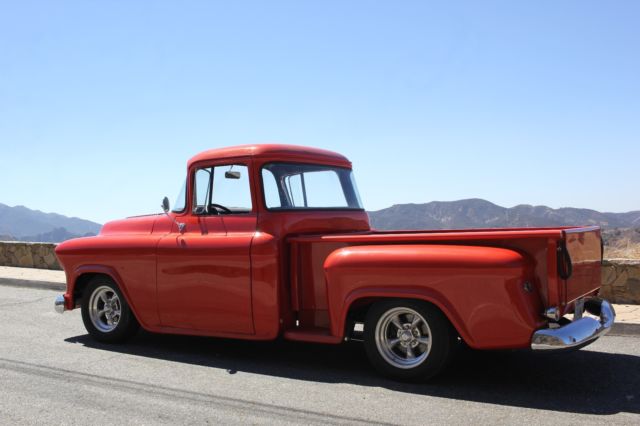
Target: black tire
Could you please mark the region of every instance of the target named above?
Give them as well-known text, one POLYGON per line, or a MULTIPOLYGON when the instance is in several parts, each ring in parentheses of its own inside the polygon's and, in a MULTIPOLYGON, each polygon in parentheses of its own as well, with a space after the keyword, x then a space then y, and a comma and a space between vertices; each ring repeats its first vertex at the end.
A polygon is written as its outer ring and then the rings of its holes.
POLYGON ((93 338, 101 342, 110 343, 117 343, 124 342, 138 331, 139 324, 119 288, 113 280, 105 276, 97 276, 90 281, 84 290, 81 305, 82 318, 86 329, 93 338), (105 308, 109 310, 107 314, 98 315, 100 311, 105 308), (98 296, 102 295, 106 297, 106 301, 98 296))
POLYGON ((366 317, 364 329, 364 344, 367 355, 372 365, 382 374, 395 380, 406 381, 425 381, 441 372, 448 364, 457 346, 457 333, 443 313, 433 305, 422 301, 407 299, 391 299, 375 303, 369 310, 366 317), (416 319, 413 313, 417 313, 420 319, 416 319), (397 327, 398 320, 402 328, 397 327), (416 326, 411 324, 417 320, 416 326), (397 318, 394 322, 390 317, 397 318))

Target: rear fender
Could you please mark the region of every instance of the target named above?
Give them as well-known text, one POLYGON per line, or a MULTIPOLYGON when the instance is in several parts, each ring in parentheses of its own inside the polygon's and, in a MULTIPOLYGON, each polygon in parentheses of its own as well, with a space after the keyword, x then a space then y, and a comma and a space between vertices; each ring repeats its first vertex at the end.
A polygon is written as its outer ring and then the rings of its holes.
POLYGON ((423 300, 435 305, 443 312, 467 344, 474 348, 505 348, 528 347, 533 330, 545 325, 540 316, 542 304, 535 285, 524 285, 533 280, 531 263, 523 255, 513 250, 493 247, 438 245, 375 245, 345 247, 332 252, 324 262, 331 333, 336 336, 344 337, 344 326, 349 309, 356 302, 363 299, 390 298, 407 298, 423 300))

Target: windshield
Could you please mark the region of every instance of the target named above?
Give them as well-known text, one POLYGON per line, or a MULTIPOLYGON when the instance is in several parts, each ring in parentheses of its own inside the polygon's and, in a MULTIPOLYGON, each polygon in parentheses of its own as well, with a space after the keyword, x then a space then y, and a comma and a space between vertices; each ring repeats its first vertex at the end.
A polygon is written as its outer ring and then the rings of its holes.
POLYGON ((262 177, 266 208, 271 209, 363 209, 356 186, 352 170, 345 168, 320 165, 285 163, 269 163, 262 168, 262 177))
POLYGON ((183 183, 179 193, 174 202, 173 207, 171 211, 175 213, 178 213, 183 212, 186 206, 186 179, 183 183))

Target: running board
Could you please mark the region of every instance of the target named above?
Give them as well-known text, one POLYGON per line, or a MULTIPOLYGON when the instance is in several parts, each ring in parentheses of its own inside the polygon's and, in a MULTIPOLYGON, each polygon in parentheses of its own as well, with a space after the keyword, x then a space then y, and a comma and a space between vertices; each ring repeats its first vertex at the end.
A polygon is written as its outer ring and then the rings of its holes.
POLYGON ((288 340, 330 344, 336 344, 341 343, 342 339, 339 337, 331 335, 328 329, 320 328, 296 328, 284 332, 284 338, 288 340))

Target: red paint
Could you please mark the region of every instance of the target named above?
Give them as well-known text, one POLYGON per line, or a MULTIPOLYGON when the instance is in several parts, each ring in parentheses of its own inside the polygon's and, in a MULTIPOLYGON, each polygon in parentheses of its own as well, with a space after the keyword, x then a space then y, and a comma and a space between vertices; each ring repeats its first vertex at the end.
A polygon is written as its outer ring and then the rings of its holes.
POLYGON ((67 241, 55 249, 67 276, 66 308, 74 309, 76 285, 83 274, 107 274, 117 282, 143 328, 155 332, 268 340, 278 337, 324 343, 341 342, 349 310, 386 297, 416 298, 438 305, 468 344, 476 348, 527 348, 533 331, 547 324, 541 313, 546 306, 570 307, 575 298, 599 291, 600 232, 598 228, 533 228, 424 231, 372 231, 364 210, 322 210, 270 211, 265 208, 260 176, 262 166, 273 161, 315 164, 351 168, 351 163, 339 154, 311 148, 282 145, 253 145, 205 151, 189 160, 187 200, 193 200, 192 187, 196 168, 237 163, 248 166, 253 210, 244 214, 204 216, 193 215, 190 206, 182 213, 158 214, 108 222, 98 236, 67 241), (573 266, 573 275, 566 281, 558 276, 556 249, 565 241, 573 266), (186 225, 181 234, 174 220, 186 225), (524 282, 530 282, 532 291, 524 291, 524 282))

